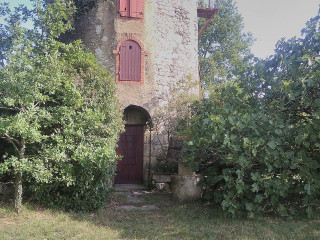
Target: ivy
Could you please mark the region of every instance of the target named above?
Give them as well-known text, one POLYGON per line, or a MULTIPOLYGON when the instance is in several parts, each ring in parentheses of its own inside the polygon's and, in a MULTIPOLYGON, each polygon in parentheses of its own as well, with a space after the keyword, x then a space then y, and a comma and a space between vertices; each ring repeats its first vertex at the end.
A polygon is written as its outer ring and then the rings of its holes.
POLYGON ((77 17, 81 16, 82 15, 90 10, 96 6, 99 0, 73 0, 75 5, 77 9, 75 15, 77 17))
MULTIPOLYGON (((97 6, 97 5, 100 0, 73 0, 74 4, 76 7, 75 18, 77 18, 81 16, 97 6)), ((104 0, 102 1, 108 2, 112 1, 110 0, 104 0)))

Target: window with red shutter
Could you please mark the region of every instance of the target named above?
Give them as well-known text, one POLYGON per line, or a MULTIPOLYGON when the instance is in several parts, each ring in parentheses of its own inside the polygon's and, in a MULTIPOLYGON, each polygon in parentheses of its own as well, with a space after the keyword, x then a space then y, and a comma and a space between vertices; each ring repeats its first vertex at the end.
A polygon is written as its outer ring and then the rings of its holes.
POLYGON ((143 16, 143 3, 142 1, 144 0, 129 0, 130 2, 130 17, 137 18, 142 18, 143 16))
POLYGON ((123 42, 120 47, 119 58, 120 67, 119 72, 119 80, 122 81, 141 81, 141 49, 140 45, 136 42, 132 40, 128 40, 124 42, 123 42))
POLYGON ((130 14, 129 9, 129 0, 120 0, 119 5, 119 13, 121 17, 129 17, 130 14))
POLYGON ((143 12, 143 1, 145 0, 119 0, 119 13, 120 17, 126 17, 139 18, 143 18, 144 13, 143 12))

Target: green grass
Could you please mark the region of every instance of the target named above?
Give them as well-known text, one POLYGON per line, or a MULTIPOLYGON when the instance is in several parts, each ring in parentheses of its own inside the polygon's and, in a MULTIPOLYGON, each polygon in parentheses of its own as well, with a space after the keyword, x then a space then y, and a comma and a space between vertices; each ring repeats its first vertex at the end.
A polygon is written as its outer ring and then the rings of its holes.
POLYGON ((133 204, 139 206, 146 204, 155 204, 160 210, 146 211, 137 210, 128 212, 121 210, 116 210, 116 206, 126 204, 125 200, 126 198, 119 193, 115 193, 111 202, 107 204, 105 209, 99 212, 82 214, 71 213, 39 207, 34 205, 26 204, 23 212, 19 215, 15 214, 12 209, 4 204, 0 205, 0 240, 11 239, 91 239, 188 239, 309 239, 320 239, 320 220, 293 220, 287 221, 275 218, 260 218, 251 220, 245 219, 230 219, 223 217, 221 213, 199 202, 187 203, 182 204, 172 200, 168 194, 160 193, 144 194, 145 203, 133 204))

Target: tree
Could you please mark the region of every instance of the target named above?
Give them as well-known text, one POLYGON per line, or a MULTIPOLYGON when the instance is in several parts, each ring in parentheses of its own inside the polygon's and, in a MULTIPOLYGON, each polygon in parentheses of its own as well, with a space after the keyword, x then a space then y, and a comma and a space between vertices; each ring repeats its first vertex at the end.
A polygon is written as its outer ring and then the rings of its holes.
POLYGON ((258 60, 254 66, 247 68, 239 78, 227 82, 217 91, 208 98, 194 106, 190 126, 187 130, 188 144, 185 148, 185 156, 193 167, 204 175, 203 185, 205 190, 204 198, 214 201, 227 213, 233 216, 244 212, 251 217, 263 213, 272 212, 284 217, 289 217, 296 214, 302 210, 310 217, 315 214, 320 205, 319 197, 320 189, 320 88, 320 61, 319 57, 320 49, 319 39, 320 33, 320 15, 309 21, 303 31, 303 38, 293 38, 286 41, 282 39, 277 43, 274 55, 265 60, 258 60))
POLYGON ((121 128, 121 114, 115 95, 115 86, 109 74, 99 66, 93 55, 84 49, 79 41, 67 45, 58 41, 60 35, 71 29, 70 19, 75 10, 72 2, 60 0, 51 1, 35 0, 33 9, 29 10, 22 6, 11 12, 7 5, 1 4, 0 11, 6 18, 6 25, 2 25, 0 32, 5 33, 2 38, 1 56, 5 59, 3 67, 0 71, 0 136, 8 141, 14 149, 14 153, 4 155, 4 160, 0 165, 0 173, 13 172, 15 177, 15 210, 20 213, 22 201, 22 186, 23 176, 33 184, 33 189, 40 199, 45 194, 47 199, 53 193, 63 206, 70 206, 75 209, 88 210, 100 207, 107 194, 114 176, 116 158, 115 147, 121 128), (33 25, 31 29, 23 28, 23 22, 32 20, 33 25), (81 209, 79 201, 84 200, 88 201, 90 197, 91 201, 81 209), (45 188, 53 191, 45 191, 40 183, 46 183, 45 188), (67 194, 75 196, 79 198, 70 198, 67 194))
MULTIPOLYGON (((244 69, 248 64, 248 59, 250 59, 250 47, 253 41, 251 34, 242 33, 244 26, 242 17, 238 12, 236 4, 233 0, 221 0, 219 12, 213 19, 206 29, 199 38, 199 52, 200 74, 202 82, 204 88, 209 88, 212 83, 220 82, 232 78, 244 69)), ((206 19, 200 19, 199 24, 199 30, 204 24, 206 19)))

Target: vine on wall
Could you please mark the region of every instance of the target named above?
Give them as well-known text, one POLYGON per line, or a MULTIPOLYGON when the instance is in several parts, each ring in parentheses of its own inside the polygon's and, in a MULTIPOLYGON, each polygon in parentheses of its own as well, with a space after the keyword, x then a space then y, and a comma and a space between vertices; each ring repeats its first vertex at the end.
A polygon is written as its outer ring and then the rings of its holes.
MULTIPOLYGON (((85 13, 86 13, 92 9, 96 7, 99 1, 100 0, 73 0, 74 3, 77 9, 77 10, 75 14, 75 18, 79 17, 85 13)), ((115 3, 111 0, 101 0, 105 2, 110 2, 115 3)))

